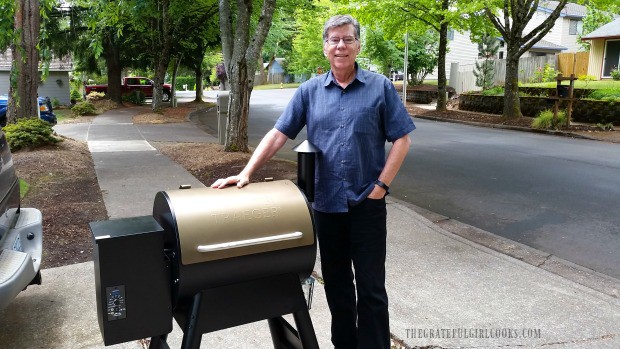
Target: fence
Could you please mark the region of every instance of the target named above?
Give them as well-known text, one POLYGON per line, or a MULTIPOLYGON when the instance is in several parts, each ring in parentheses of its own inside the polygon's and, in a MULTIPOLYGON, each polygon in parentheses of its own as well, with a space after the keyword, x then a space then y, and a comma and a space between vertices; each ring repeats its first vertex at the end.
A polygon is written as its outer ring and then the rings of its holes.
MULTIPOLYGON (((455 88, 457 93, 461 93, 464 91, 475 91, 482 89, 475 84, 476 79, 473 73, 476 64, 461 65, 458 63, 451 63, 450 77, 450 81, 449 85, 455 88)), ((548 64, 555 69, 557 68, 556 56, 541 56, 537 57, 528 57, 520 58, 519 63, 519 81, 527 81, 534 76, 538 69, 543 67, 548 64)), ((504 85, 506 70, 506 59, 498 59, 494 61, 494 85, 504 85)), ((477 61, 482 63, 482 60, 477 61)))
POLYGON ((565 76, 569 76, 574 73, 576 77, 583 75, 587 75, 589 62, 589 52, 578 52, 576 53, 562 53, 558 55, 558 66, 557 70, 561 72, 565 76))

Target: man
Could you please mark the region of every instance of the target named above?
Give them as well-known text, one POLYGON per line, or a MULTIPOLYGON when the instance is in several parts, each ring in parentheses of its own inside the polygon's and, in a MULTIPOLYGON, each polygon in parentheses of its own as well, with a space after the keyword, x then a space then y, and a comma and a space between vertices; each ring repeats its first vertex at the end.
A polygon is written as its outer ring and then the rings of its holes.
POLYGON ((250 176, 282 147, 288 138, 294 139, 303 127, 307 126, 308 140, 320 149, 317 159, 315 198, 313 208, 320 249, 322 274, 325 281, 326 296, 332 317, 332 342, 337 349, 359 348, 380 349, 390 347, 388 301, 385 286, 386 228, 386 212, 385 196, 403 161, 411 142, 408 135, 415 127, 390 81, 383 76, 365 71, 358 66, 355 60, 361 48, 359 23, 348 14, 331 17, 323 27, 324 53, 330 62, 331 70, 302 84, 272 130, 261 141, 245 168, 236 176, 218 180, 211 186, 218 189, 234 183, 240 188, 249 183, 250 176), (393 143, 386 160, 384 148, 386 140, 393 143))

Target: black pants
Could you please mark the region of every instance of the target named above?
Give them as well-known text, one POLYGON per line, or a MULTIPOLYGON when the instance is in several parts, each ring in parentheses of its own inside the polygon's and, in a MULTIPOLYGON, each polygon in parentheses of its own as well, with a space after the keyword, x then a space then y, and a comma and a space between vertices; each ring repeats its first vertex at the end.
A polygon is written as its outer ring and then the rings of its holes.
POLYGON ((377 200, 367 199, 357 206, 350 207, 348 213, 326 213, 315 211, 315 220, 319 242, 322 274, 324 279, 326 296, 332 318, 332 342, 337 349, 390 349, 390 342, 388 300, 385 288, 386 228, 386 210, 385 199, 377 200), (354 286, 354 274, 350 264, 354 265, 355 276, 354 286))

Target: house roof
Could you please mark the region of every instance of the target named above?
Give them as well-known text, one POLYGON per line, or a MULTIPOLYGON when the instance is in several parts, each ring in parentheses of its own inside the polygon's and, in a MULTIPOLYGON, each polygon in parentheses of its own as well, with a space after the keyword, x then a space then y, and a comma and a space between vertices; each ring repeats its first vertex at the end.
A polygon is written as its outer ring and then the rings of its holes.
MULTIPOLYGON (((582 18, 587 14, 587 7, 574 3, 567 3, 562 10, 560 15, 561 17, 582 18)), ((558 5, 560 1, 554 1, 550 0, 548 1, 542 0, 539 4, 539 10, 547 12, 552 12, 558 5)))
POLYGON ((532 46, 530 50, 542 50, 540 49, 558 51, 567 50, 567 48, 563 46, 555 44, 551 42, 544 40, 540 40, 532 46))
MULTIPOLYGON (((53 58, 51 62, 50 61, 49 71, 73 71, 73 62, 69 57, 61 58, 53 58)), ((12 63, 12 53, 10 49, 0 54, 0 71, 10 71, 12 63)))
POLYGON ((590 40, 600 38, 620 38, 620 16, 611 22, 602 26, 581 38, 583 40, 590 40))

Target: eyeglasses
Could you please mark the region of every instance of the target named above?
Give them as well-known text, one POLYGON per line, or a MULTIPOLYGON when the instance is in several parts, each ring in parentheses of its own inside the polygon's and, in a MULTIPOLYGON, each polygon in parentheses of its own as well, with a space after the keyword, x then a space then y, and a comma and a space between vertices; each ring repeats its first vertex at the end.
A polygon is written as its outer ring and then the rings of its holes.
POLYGON ((348 36, 343 38, 337 37, 331 37, 326 40, 329 44, 333 46, 338 45, 342 40, 346 45, 350 45, 352 44, 357 40, 355 37, 351 36, 348 36))

